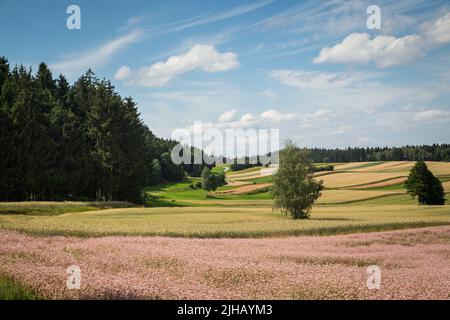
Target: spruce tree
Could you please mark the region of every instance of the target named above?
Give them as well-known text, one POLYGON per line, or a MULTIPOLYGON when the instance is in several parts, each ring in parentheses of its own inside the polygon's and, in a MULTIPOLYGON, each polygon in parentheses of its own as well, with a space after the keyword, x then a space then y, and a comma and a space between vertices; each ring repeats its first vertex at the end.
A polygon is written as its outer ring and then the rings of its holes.
POLYGON ((429 169, 424 161, 418 161, 411 170, 407 180, 405 184, 407 191, 413 198, 417 197, 419 204, 426 205, 441 205, 445 204, 445 195, 444 190, 442 184, 439 179, 435 177, 429 169))

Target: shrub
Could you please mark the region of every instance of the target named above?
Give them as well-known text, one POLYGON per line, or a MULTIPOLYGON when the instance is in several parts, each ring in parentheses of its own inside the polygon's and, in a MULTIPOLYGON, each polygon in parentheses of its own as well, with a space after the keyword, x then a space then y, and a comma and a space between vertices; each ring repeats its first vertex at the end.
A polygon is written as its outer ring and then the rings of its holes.
POLYGON ((311 168, 313 168, 313 172, 331 171, 334 171, 334 166, 332 165, 325 165, 327 166, 322 166, 318 167, 314 166, 311 168))
POLYGON ((219 174, 212 174, 209 169, 209 168, 205 167, 202 173, 202 179, 203 177, 202 185, 202 189, 206 190, 207 191, 215 191, 218 187, 223 185, 227 182, 225 180, 225 176, 223 173, 219 174))

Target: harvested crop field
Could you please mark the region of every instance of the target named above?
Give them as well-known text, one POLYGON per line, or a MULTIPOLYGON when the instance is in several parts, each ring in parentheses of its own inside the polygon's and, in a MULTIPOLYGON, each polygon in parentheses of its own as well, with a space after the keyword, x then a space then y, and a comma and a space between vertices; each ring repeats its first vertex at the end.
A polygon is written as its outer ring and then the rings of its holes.
POLYGON ((352 202, 369 199, 377 198, 390 195, 402 193, 403 192, 384 190, 323 190, 320 198, 318 199, 317 204, 332 204, 347 203, 352 202))
POLYGON ((361 166, 370 164, 370 162, 349 162, 351 163, 346 163, 336 164, 334 169, 337 170, 344 170, 353 169, 353 168, 361 166))
POLYGON ((389 162, 384 162, 366 167, 354 169, 351 170, 353 171, 383 171, 387 169, 402 168, 406 165, 410 163, 409 161, 387 161, 389 162))
POLYGON ((76 212, 51 216, 0 215, 0 229, 19 231, 34 235, 54 235, 92 237, 120 235, 127 236, 160 236, 214 238, 255 238, 302 235, 328 235, 348 233, 377 231, 441 225, 450 225, 450 206, 386 205, 367 206, 347 205, 314 206, 309 220, 292 219, 269 207, 247 207, 178 207, 114 209, 85 212, 76 212))
POLYGON ((128 298, 173 299, 444 299, 450 298, 450 226, 342 236, 316 237, 293 237, 281 239, 201 239, 121 237, 111 237, 88 239, 65 237, 34 237, 8 231, 0 231, 0 269, 46 298, 128 298), (81 271, 81 290, 67 290, 65 286, 67 277, 66 268, 71 265, 78 265, 81 271), (367 288, 367 266, 376 264, 381 268, 381 286, 379 290, 367 288))
MULTIPOLYGON (((387 161, 378 163, 374 162, 357 162, 337 164, 335 166, 335 171, 344 171, 367 172, 408 172, 412 168, 415 163, 414 161, 387 161)), ((450 163, 446 162, 426 161, 428 167, 435 175, 439 175, 450 174, 450 163)))
MULTIPOLYGON (((426 163, 429 169, 436 175, 445 175, 450 173, 450 163, 448 162, 438 162, 426 161, 426 163)), ((407 162, 407 163, 386 169, 385 171, 388 172, 401 172, 399 171, 408 172, 413 167, 414 163, 415 162, 407 162)))
POLYGON ((450 192, 450 181, 446 181, 448 182, 445 182, 442 184, 444 189, 446 192, 450 192))
POLYGON ((397 185, 405 182, 407 178, 408 177, 399 177, 401 178, 396 178, 390 179, 383 181, 361 185, 351 187, 347 187, 347 190, 355 189, 359 189, 378 188, 397 185))
POLYGON ((233 194, 237 195, 246 194, 263 189, 266 189, 272 185, 272 183, 265 183, 261 184, 250 184, 245 185, 235 188, 218 192, 217 193, 229 194, 233 194))
POLYGON ((326 175, 316 179, 323 180, 325 188, 344 188, 349 187, 362 186, 367 184, 376 183, 398 178, 406 178, 407 174, 403 174, 395 172, 389 173, 381 172, 383 173, 373 172, 337 172, 337 173, 326 175))

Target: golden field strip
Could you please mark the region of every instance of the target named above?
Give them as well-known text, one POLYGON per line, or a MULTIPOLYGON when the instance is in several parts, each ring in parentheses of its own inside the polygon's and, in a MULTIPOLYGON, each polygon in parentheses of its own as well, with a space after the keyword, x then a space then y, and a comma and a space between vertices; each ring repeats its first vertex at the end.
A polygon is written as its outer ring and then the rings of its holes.
POLYGON ((336 173, 323 176, 317 179, 323 181, 326 188, 344 188, 349 187, 362 186, 383 181, 400 178, 405 178, 406 180, 407 175, 406 173, 403 175, 396 172, 392 173, 388 173, 382 172, 383 173, 373 172, 336 172, 336 173))
POLYGON ((316 206, 312 212, 312 218, 308 220, 294 220, 272 209, 270 206, 254 207, 184 207, 110 209, 85 212, 75 212, 52 216, 8 215, 0 215, 0 229, 23 232, 33 235, 48 235, 93 237, 114 235, 190 237, 209 238, 253 238, 304 235, 326 235, 420 227, 450 224, 450 206, 385 205, 369 206, 340 206, 316 206))

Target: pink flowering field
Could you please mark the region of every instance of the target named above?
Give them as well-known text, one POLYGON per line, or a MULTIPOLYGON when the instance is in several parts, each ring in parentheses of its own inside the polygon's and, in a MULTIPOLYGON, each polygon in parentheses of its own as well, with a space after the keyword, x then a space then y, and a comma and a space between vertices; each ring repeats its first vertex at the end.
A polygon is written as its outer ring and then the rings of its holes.
POLYGON ((141 299, 450 299, 450 225, 417 229, 320 237, 309 236, 259 239, 202 239, 158 237, 109 237, 87 238, 63 237, 35 237, 11 231, 0 230, 0 272, 11 276, 45 298, 56 299, 112 298, 141 299), (66 267, 77 264, 81 270, 81 290, 67 290, 66 285, 67 276, 66 267), (376 264, 381 268, 381 288, 371 290, 367 288, 367 266, 376 264))

